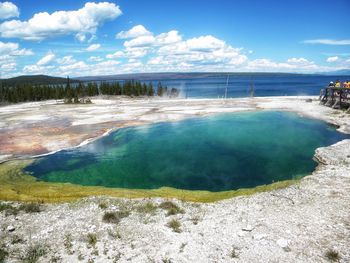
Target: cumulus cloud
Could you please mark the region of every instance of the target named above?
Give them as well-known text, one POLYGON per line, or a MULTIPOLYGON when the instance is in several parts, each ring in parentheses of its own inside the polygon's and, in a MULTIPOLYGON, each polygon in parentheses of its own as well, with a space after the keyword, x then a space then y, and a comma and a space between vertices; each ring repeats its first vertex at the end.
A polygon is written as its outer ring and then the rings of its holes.
POLYGON ((61 65, 73 64, 77 62, 73 57, 74 56, 68 55, 70 56, 65 56, 61 58, 57 59, 57 63, 61 65))
POLYGON ((6 19, 14 17, 18 17, 19 15, 19 11, 17 7, 17 6, 10 2, 0 2, 0 19, 6 19))
POLYGON ((333 57, 328 57, 327 60, 327 62, 334 62, 338 60, 340 58, 337 56, 331 56, 333 57))
POLYGON ((104 59, 99 56, 90 56, 88 60, 92 62, 97 62, 104 61, 102 60, 104 59))
POLYGON ((11 62, 7 63, 1 63, 0 67, 1 71, 6 71, 4 72, 16 70, 17 64, 14 62, 11 62))
POLYGON ((151 46, 155 41, 155 37, 151 35, 148 35, 144 36, 140 36, 124 42, 124 46, 127 47, 133 48, 134 47, 142 47, 151 46))
POLYGON ((116 52, 112 54, 108 54, 107 53, 106 58, 111 59, 119 58, 124 57, 125 57, 125 53, 122 51, 116 51, 116 52))
POLYGON ((26 49, 20 49, 18 43, 8 42, 7 43, 0 41, 0 55, 15 56, 26 56, 35 54, 30 50, 26 49))
POLYGON ((339 40, 325 39, 314 39, 312 40, 307 40, 303 41, 304 43, 311 44, 316 44, 333 45, 350 45, 350 39, 339 40))
POLYGON ((258 71, 270 71, 275 72, 279 71, 288 72, 315 72, 325 68, 320 67, 313 62, 305 58, 299 57, 290 58, 282 62, 277 62, 267 58, 263 58, 252 60, 248 59, 247 54, 251 54, 252 51, 236 48, 222 40, 212 35, 207 35, 186 39, 181 36, 178 31, 174 30, 156 35, 140 25, 127 31, 120 32, 117 36, 121 39, 126 39, 124 43, 124 49, 111 54, 106 55, 106 59, 114 59, 123 58, 128 59, 127 63, 123 64, 123 71, 131 70, 135 72, 146 71, 150 72, 154 71, 258 71))
POLYGON ((248 62, 247 66, 247 70, 255 71, 272 72, 312 72, 316 71, 320 69, 313 61, 310 61, 304 58, 290 58, 286 60, 288 61, 282 62, 276 62, 269 59, 256 59, 248 62))
MULTIPOLYGON (((66 56, 59 58, 55 58, 55 54, 49 52, 34 65, 28 65, 23 68, 23 73, 45 73, 49 72, 54 75, 67 75, 76 76, 144 72, 174 72, 178 71, 185 72, 196 71, 229 72, 249 71, 264 72, 299 72, 308 73, 350 68, 350 61, 333 57, 328 58, 328 61, 334 60, 332 66, 321 66, 304 57, 292 57, 283 61, 276 61, 269 58, 248 59, 252 51, 236 47, 212 35, 206 35, 189 38, 185 38, 178 31, 174 30, 158 34, 151 32, 140 24, 127 31, 123 31, 117 34, 117 38, 123 40, 123 47, 116 50, 112 53, 99 56, 91 56, 85 60, 78 61, 71 56, 66 56)), ((16 43, 0 43, 0 61, 5 63, 0 67, 9 70, 16 67, 15 61, 9 60, 7 52, 11 51, 13 55, 32 51, 20 49, 16 43)), ((75 32, 75 37, 80 41, 86 41, 86 32, 75 32)), ((85 51, 93 51, 100 48, 101 44, 91 44, 85 51)), ((328 54, 332 56, 337 54, 328 54)))
POLYGON ((89 64, 83 61, 77 61, 76 63, 68 65, 63 65, 58 67, 56 71, 58 75, 69 75, 76 76, 81 75, 79 76, 86 75, 96 75, 111 74, 115 74, 120 71, 120 67, 119 69, 118 66, 121 62, 114 60, 105 60, 107 61, 102 61, 97 63, 91 64, 89 64))
POLYGON ((13 20, 3 22, 0 26, 0 31, 1 37, 8 38, 19 38, 29 40, 41 40, 46 38, 72 34, 75 34, 76 38, 82 41, 85 41, 85 33, 94 34, 99 26, 108 20, 112 20, 121 15, 121 9, 113 3, 105 2, 96 3, 92 2, 87 2, 82 9, 71 11, 57 11, 51 14, 45 12, 37 13, 27 21, 13 20))
POLYGON ((88 52, 94 51, 100 48, 102 46, 99 44, 93 44, 86 48, 86 51, 90 51, 88 52))
POLYGON ((116 36, 117 39, 123 39, 134 38, 142 36, 147 36, 152 35, 152 33, 146 29, 143 25, 139 25, 135 26, 127 31, 123 31, 119 32, 116 36))
POLYGON ((179 32, 175 30, 172 30, 166 33, 163 33, 159 34, 156 38, 156 44, 159 45, 164 45, 173 44, 181 41, 182 39, 182 38, 179 34, 179 32))
POLYGON ((15 71, 17 65, 16 60, 21 57, 26 56, 33 55, 34 53, 30 50, 26 49, 22 49, 20 48, 18 43, 8 42, 4 42, 0 41, 0 62, 1 72, 8 72, 15 71))
POLYGON ((36 63, 38 66, 42 66, 52 63, 55 58, 55 54, 52 52, 50 51, 36 63))
POLYGON ((86 34, 84 33, 77 33, 75 36, 75 37, 78 41, 83 42, 86 40, 86 34))

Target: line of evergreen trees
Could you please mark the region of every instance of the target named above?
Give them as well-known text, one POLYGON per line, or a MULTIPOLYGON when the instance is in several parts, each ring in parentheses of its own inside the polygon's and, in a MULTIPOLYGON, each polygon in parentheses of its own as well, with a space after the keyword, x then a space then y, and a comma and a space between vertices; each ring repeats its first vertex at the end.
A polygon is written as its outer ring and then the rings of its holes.
POLYGON ((136 81, 125 81, 124 83, 114 82, 102 82, 99 86, 94 82, 86 84, 82 82, 77 84, 71 85, 68 77, 66 85, 42 85, 20 84, 10 87, 4 86, 0 84, 0 102, 6 102, 13 103, 33 101, 39 101, 53 99, 64 99, 67 103, 78 102, 79 98, 96 96, 100 94, 105 95, 115 95, 138 96, 162 96, 177 97, 179 93, 176 88, 169 89, 165 86, 164 88, 159 81, 156 91, 151 82, 147 84, 136 81))

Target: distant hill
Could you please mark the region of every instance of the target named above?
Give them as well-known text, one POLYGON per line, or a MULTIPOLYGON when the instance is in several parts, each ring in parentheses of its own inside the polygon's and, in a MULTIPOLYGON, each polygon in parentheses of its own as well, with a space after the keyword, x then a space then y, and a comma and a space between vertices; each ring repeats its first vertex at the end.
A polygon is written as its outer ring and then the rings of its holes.
POLYGON ((298 75, 302 75, 304 74, 286 73, 278 73, 242 72, 220 72, 216 73, 210 72, 200 72, 182 73, 175 72, 173 73, 147 73, 125 74, 110 75, 98 76, 94 76, 76 77, 75 79, 82 81, 97 81, 120 80, 154 80, 177 79, 185 79, 204 78, 217 77, 230 75, 231 76, 269 76, 298 75))
POLYGON ((333 71, 327 72, 323 72, 319 74, 330 76, 350 76, 350 69, 344 69, 342 70, 333 71))
MULTIPOLYGON (((21 76, 5 79, 1 79, 2 84, 5 86, 14 86, 18 84, 25 84, 23 83, 34 85, 39 85, 60 84, 64 84, 68 81, 67 80, 66 78, 47 76, 48 75, 23 75, 25 76, 21 76)), ((71 83, 78 82, 77 80, 71 79, 70 78, 71 83)))

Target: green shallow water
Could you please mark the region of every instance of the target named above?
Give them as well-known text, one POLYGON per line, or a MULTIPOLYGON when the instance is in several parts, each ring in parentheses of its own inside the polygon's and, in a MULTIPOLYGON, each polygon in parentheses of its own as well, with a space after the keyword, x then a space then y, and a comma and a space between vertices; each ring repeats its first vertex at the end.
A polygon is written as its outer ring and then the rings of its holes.
POLYGON ((317 164, 312 159, 316 148, 332 144, 349 136, 338 132, 331 126, 321 121, 303 118, 291 113, 279 112, 248 112, 244 113, 223 114, 209 117, 196 118, 177 122, 167 122, 138 127, 121 129, 82 147, 70 150, 66 150, 38 159, 24 170, 41 180, 51 182, 67 182, 83 185, 139 189, 153 189, 165 186, 179 189, 221 191, 257 186, 283 180, 298 178, 310 173, 314 170, 317 164))

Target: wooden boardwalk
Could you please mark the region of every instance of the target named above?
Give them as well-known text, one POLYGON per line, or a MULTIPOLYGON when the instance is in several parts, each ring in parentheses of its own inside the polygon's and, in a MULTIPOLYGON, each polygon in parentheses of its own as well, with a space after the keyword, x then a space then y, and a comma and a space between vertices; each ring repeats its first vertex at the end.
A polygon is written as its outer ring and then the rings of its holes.
POLYGON ((327 87, 327 88, 322 89, 320 93, 320 103, 333 108, 337 108, 341 109, 345 108, 346 109, 350 107, 350 88, 331 87, 327 87))

